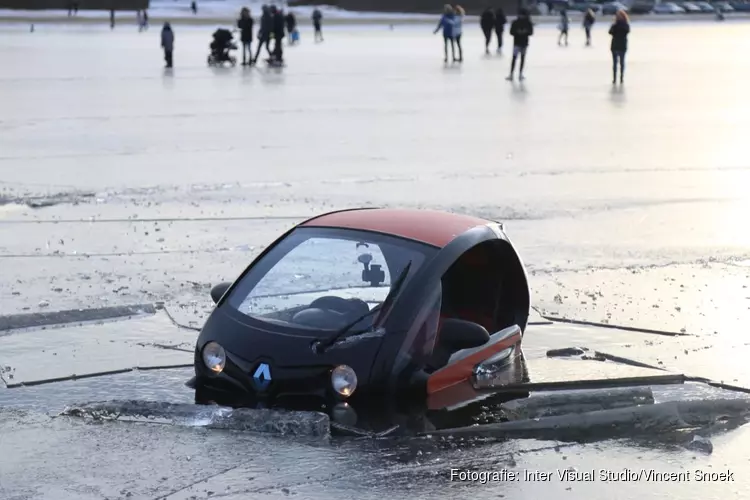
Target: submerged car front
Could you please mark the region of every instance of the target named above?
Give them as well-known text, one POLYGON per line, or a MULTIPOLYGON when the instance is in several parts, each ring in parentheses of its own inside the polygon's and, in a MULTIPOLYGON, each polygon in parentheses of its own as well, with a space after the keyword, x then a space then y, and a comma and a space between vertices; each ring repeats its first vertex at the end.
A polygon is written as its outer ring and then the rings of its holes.
POLYGON ((223 295, 201 331, 195 350, 195 376, 196 401, 200 403, 212 402, 237 406, 292 406, 299 404, 308 409, 313 403, 328 406, 356 399, 380 389, 382 385, 372 378, 372 369, 385 336, 400 334, 386 331, 383 324, 389 313, 386 297, 391 302, 398 293, 394 286, 407 281, 436 250, 427 245, 378 233, 347 229, 298 227, 261 254, 223 295))

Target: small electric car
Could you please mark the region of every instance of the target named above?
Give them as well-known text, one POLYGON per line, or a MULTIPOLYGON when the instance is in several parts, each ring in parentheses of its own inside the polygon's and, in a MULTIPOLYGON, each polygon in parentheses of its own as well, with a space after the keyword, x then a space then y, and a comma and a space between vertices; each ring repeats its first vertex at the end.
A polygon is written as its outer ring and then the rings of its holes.
POLYGON ((429 407, 450 407, 473 397, 465 389, 517 383, 523 378, 521 343, 529 315, 530 297, 526 269, 500 223, 469 216, 437 211, 369 208, 337 211, 314 217, 294 227, 265 249, 233 283, 220 283, 210 291, 216 306, 200 332, 195 351, 195 377, 187 384, 195 390, 196 403, 236 406, 300 408, 296 401, 314 409, 364 405, 373 406, 397 400, 417 402, 434 401, 429 407))

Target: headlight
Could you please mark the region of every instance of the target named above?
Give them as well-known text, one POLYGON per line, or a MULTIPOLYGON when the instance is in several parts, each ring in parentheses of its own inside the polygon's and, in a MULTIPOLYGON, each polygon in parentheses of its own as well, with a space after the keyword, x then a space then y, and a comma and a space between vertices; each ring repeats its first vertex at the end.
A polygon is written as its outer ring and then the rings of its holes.
POLYGON ((202 353, 202 358, 205 366, 210 370, 216 374, 221 373, 225 367, 226 359, 226 354, 224 348, 216 342, 209 342, 204 347, 202 353))
POLYGON ((339 365, 332 370, 331 377, 332 388, 341 396, 348 397, 352 395, 356 389, 357 385, 357 378, 356 374, 352 368, 346 365, 339 365))

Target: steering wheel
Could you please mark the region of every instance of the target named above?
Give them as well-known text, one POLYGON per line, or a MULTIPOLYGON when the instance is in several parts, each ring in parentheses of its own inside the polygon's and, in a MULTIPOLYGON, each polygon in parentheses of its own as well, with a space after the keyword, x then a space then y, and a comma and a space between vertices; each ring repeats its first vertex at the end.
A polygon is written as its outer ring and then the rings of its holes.
POLYGON ((336 296, 325 296, 314 300, 308 307, 334 311, 341 314, 354 318, 362 315, 366 313, 370 310, 368 304, 361 299, 355 298, 346 299, 336 296))

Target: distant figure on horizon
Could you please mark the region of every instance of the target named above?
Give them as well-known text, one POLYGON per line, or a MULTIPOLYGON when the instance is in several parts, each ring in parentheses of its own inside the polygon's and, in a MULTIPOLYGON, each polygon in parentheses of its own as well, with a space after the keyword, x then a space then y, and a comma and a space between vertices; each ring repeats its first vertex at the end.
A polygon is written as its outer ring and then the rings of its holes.
POLYGON ((591 46, 591 29, 595 22, 595 15, 593 10, 590 7, 586 12, 583 21, 583 26, 585 31, 586 39, 586 46, 591 46))
POLYGON ((198 10, 197 8, 197 4, 195 0, 193 0, 191 3, 190 7, 193 14, 196 15, 198 10))
POLYGON ((491 42, 492 32, 495 26, 495 14, 492 8, 488 7, 482 14, 480 20, 480 26, 484 35, 485 39, 485 53, 488 54, 490 53, 489 46, 491 42))
POLYGON ((253 57, 252 46, 254 21, 251 16, 251 12, 249 8, 243 7, 240 12, 240 16, 236 23, 237 27, 240 31, 240 39, 242 47, 242 65, 244 66, 253 63, 253 57))
POLYGON ((316 42, 323 42, 322 27, 322 20, 323 16, 320 10, 316 7, 312 14, 312 18, 314 29, 314 38, 316 42))
POLYGON ((161 45, 163 49, 164 53, 165 64, 165 68, 169 69, 173 67, 173 56, 174 38, 174 34, 172 30, 169 22, 165 22, 162 29, 161 34, 161 45))
POLYGON ((455 13, 453 31, 453 38, 455 39, 456 45, 458 49, 458 57, 457 61, 462 64, 462 49, 461 42, 462 28, 463 20, 465 15, 465 11, 462 6, 458 5, 455 8, 455 13))
POLYGON ((503 38, 504 29, 507 22, 507 18, 502 8, 500 7, 496 9, 495 16, 495 30, 497 38, 498 47, 497 48, 497 52, 500 53, 502 52, 503 38))
POLYGON ((565 42, 565 46, 569 46, 568 45, 569 18, 566 9, 562 8, 560 12, 560 18, 558 26, 560 33, 558 39, 558 46, 562 45, 563 37, 565 42))
POLYGON ((138 10, 136 15, 136 19, 138 28, 138 31, 141 32, 144 30, 144 21, 143 12, 140 10, 138 10))
POLYGON ((434 33, 435 34, 442 29, 444 44, 444 62, 448 64, 448 46, 450 43, 451 49, 451 53, 453 62, 456 62, 455 51, 455 45, 453 35, 453 31, 455 18, 455 14, 452 6, 447 3, 444 7, 444 13, 441 17, 435 30, 434 33))
POLYGON ((622 9, 617 11, 614 22, 609 29, 609 33, 612 37, 611 45, 611 49, 613 64, 613 77, 612 84, 615 85, 617 80, 617 68, 619 60, 620 74, 620 84, 624 83, 625 56, 627 51, 628 37, 630 31, 629 18, 626 12, 622 9))
POLYGON ((533 35, 533 25, 530 18, 529 11, 525 8, 521 8, 517 17, 511 24, 510 34, 514 39, 513 55, 511 64, 510 73, 506 79, 512 82, 514 74, 517 58, 520 54, 519 81, 523 81, 525 78, 523 74, 525 63, 526 54, 529 42, 529 38, 533 35))
POLYGON ((719 4, 715 5, 716 20, 719 21, 723 21, 725 20, 725 16, 723 10, 723 6, 719 4))
POLYGON ((111 29, 114 29, 115 25, 115 11, 114 9, 110 9, 110 25, 111 29))

